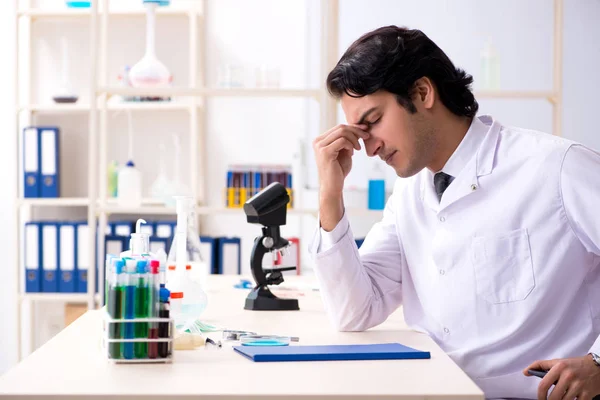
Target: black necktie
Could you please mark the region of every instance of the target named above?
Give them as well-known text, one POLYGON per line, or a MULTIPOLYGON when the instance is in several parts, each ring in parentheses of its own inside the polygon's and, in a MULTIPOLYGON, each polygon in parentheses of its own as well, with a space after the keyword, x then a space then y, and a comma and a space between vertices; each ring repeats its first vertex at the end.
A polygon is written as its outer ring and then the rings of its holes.
POLYGON ((440 202, 444 192, 447 188, 451 182, 452 178, 453 177, 443 172, 439 172, 434 175, 434 185, 438 199, 440 202))

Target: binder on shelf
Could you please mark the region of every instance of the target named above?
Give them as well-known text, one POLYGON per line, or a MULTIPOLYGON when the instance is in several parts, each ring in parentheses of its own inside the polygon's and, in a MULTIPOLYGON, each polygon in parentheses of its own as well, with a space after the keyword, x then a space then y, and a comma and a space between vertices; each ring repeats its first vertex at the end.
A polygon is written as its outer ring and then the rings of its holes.
POLYGON ((76 292, 75 259, 76 250, 75 243, 75 235, 76 225, 73 223, 61 223, 59 226, 59 277, 58 286, 59 292, 66 293, 71 293, 76 292))
POLYGON ((215 264, 216 256, 216 242, 215 238, 210 237, 206 236, 200 236, 200 243, 201 247, 200 249, 203 260, 205 262, 212 274, 218 273, 216 263, 215 264))
POLYGON ((41 179, 40 188, 42 198, 55 198, 59 197, 59 138, 59 129, 56 127, 38 127, 39 138, 41 169, 41 179))
POLYGON ((24 192, 23 196, 26 198, 36 198, 40 197, 40 156, 38 140, 38 130, 34 127, 28 127, 23 130, 23 182, 24 192))
POLYGON ((167 254, 168 252, 168 244, 169 238, 150 237, 149 241, 150 251, 150 252, 155 254, 157 253, 159 249, 163 249, 167 254))
POLYGON ((112 235, 110 236, 106 235, 105 238, 105 256, 108 254, 118 255, 127 249, 127 238, 122 236, 118 236, 112 235))
POLYGON ((58 275, 59 277, 58 268, 59 261, 58 260, 59 252, 58 223, 41 223, 42 239, 42 292, 49 293, 54 293, 58 292, 58 275))
POLYGON ((173 236, 174 230, 176 226, 176 222, 174 221, 161 221, 155 223, 155 236, 157 237, 170 239, 173 236))
POLYGON ((76 284, 77 292, 83 293, 87 292, 90 250, 89 245, 89 228, 86 221, 83 223, 78 223, 76 227, 76 277, 77 275, 76 284))
POLYGON ((241 272, 241 242, 240 238, 218 238, 218 264, 217 273, 227 275, 239 275, 241 272))
POLYGON ((175 221, 159 221, 161 222, 156 222, 154 232, 154 236, 157 238, 167 238, 167 249, 169 249, 172 243, 173 235, 175 231, 176 223, 175 221))
POLYGON ((112 228, 112 235, 115 236, 124 236, 128 237, 131 235, 132 231, 132 227, 133 223, 130 221, 123 221, 121 222, 113 222, 110 224, 112 228))
POLYGON ((41 265, 41 239, 40 224, 35 222, 29 222, 25 224, 25 261, 25 291, 28 293, 36 293, 41 291, 40 269, 41 265))

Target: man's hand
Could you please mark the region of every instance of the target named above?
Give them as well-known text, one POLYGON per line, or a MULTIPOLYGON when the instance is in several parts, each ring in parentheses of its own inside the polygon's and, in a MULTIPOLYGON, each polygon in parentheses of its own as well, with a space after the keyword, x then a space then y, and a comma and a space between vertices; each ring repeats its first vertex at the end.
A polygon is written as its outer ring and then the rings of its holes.
POLYGON ((354 150, 361 150, 359 139, 368 139, 369 133, 365 131, 367 125, 348 125, 340 124, 317 137, 313 142, 313 148, 315 153, 317 164, 321 191, 330 194, 337 195, 342 193, 344 180, 351 170, 354 150))
POLYGON ((317 164, 319 179, 320 212, 321 226, 327 231, 333 230, 343 215, 342 195, 344 181, 351 169, 354 150, 361 150, 359 139, 368 139, 367 125, 348 125, 340 124, 317 137, 313 142, 313 147, 317 164))
POLYGON ((600 394, 600 367, 595 364, 589 354, 585 356, 573 358, 536 361, 524 369, 523 373, 529 377, 527 370, 533 369, 549 371, 541 381, 538 387, 538 399, 559 400, 591 400, 595 395, 600 394), (547 395, 549 388, 556 383, 556 384, 550 396, 547 395))

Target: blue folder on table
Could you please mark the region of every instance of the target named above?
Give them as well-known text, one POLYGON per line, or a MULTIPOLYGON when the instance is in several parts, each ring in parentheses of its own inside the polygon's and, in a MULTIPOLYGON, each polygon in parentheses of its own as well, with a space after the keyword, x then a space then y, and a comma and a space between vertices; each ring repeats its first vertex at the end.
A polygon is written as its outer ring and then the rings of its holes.
POLYGON ((256 362, 283 361, 328 361, 351 360, 380 360, 403 359, 428 359, 431 357, 429 352, 420 351, 397 343, 389 343, 385 344, 347 345, 294 346, 235 346, 234 350, 256 362))

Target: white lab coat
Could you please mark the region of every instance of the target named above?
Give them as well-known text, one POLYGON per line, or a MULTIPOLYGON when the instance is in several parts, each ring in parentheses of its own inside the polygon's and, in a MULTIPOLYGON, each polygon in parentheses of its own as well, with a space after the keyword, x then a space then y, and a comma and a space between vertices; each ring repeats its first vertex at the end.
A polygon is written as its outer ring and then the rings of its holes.
POLYGON ((488 397, 536 398, 539 378, 523 376, 522 369, 535 360, 582 356, 592 351, 600 354, 600 258, 600 155, 579 144, 547 134, 503 126, 489 116, 474 118, 468 133, 442 171, 455 177, 439 203, 433 185, 433 174, 427 169, 410 178, 397 180, 381 221, 373 226, 359 251, 346 217, 329 234, 318 227, 310 247, 326 310, 337 329, 356 331, 365 330, 381 323, 402 304, 406 322, 412 329, 428 333, 441 347, 482 389, 488 397))

